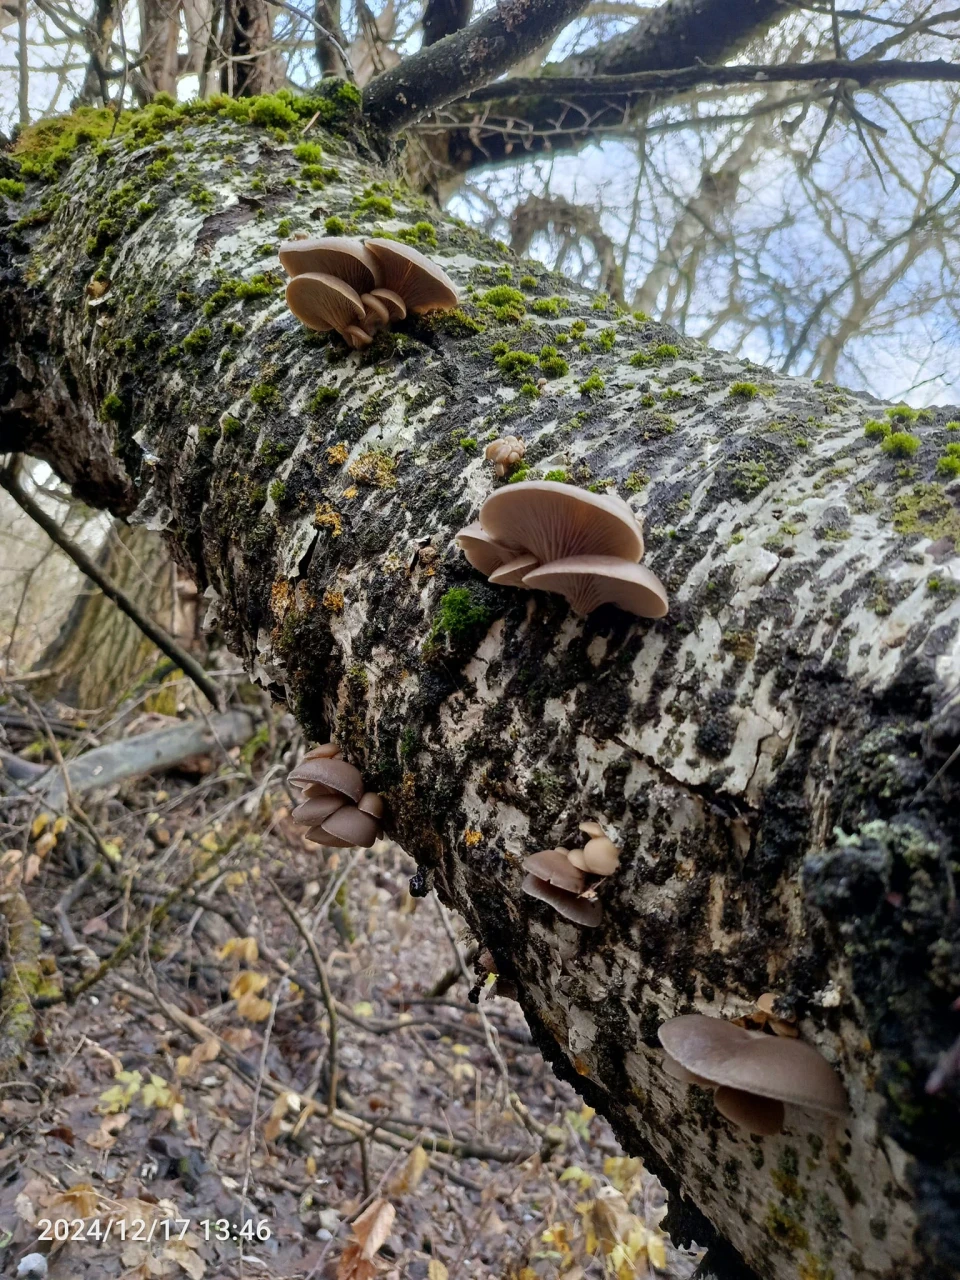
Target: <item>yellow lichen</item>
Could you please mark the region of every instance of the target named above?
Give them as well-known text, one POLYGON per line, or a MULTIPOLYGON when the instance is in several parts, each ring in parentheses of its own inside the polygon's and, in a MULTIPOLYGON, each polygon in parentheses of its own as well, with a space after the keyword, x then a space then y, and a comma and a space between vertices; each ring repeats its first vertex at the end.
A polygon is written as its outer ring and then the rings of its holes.
POLYGON ((339 466, 346 462, 348 455, 348 448, 346 443, 342 441, 328 449, 327 454, 327 461, 330 466, 339 466))
POLYGON ((271 609, 275 617, 282 618, 291 604, 291 590, 289 582, 285 579, 279 579, 273 583, 271 591, 271 609))
POLYGON ((323 607, 328 610, 335 613, 341 613, 344 607, 344 597, 342 592, 338 590, 329 589, 324 592, 322 600, 323 607))
POLYGON ((464 834, 464 842, 468 848, 474 848, 482 841, 483 835, 481 831, 468 828, 464 834))
POLYGON ((351 486, 344 490, 342 496, 346 499, 352 499, 356 497, 358 492, 357 488, 355 486, 351 486))
POLYGON ((315 514, 315 523, 318 527, 330 529, 333 537, 338 537, 342 532, 342 519, 329 502, 322 502, 317 504, 315 514))
POLYGON ((379 488, 395 487, 396 462, 390 454, 381 449, 368 449, 357 458, 348 466, 348 473, 352 478, 360 483, 379 488))

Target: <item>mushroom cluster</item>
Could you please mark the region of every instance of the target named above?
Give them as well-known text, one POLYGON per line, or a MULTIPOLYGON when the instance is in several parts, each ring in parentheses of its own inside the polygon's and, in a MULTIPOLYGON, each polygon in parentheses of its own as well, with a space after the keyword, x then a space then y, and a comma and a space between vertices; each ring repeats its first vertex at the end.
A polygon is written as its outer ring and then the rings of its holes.
POLYGON ((658 1036, 665 1051, 664 1068, 673 1078, 712 1090, 717 1110, 733 1123, 752 1134, 771 1135, 782 1131, 786 1103, 842 1117, 848 1109, 845 1091, 838 1075, 815 1048, 796 1039, 753 1031, 721 1019, 693 1013, 670 1019, 659 1028, 658 1036))
POLYGON ((493 441, 487 445, 484 456, 488 460, 493 462, 496 476, 502 478, 521 462, 525 454, 525 445, 522 439, 516 436, 509 436, 493 441))
POLYGON ((376 330, 404 317, 410 312, 421 313, 456 308, 459 299, 454 284, 438 266, 415 249, 401 242, 383 239, 358 240, 340 236, 315 239, 294 239, 280 244, 279 259, 289 278, 285 298, 290 311, 308 327, 319 332, 336 330, 354 350, 370 345, 376 330))
POLYGON ((642 531, 628 504, 614 495, 595 494, 568 484, 549 481, 526 481, 501 488, 485 499, 477 520, 460 531, 456 539, 470 564, 486 575, 491 583, 562 593, 577 614, 586 615, 606 602, 641 617, 660 618, 668 612, 667 593, 656 575, 639 563, 644 551, 642 531))
POLYGON ((565 918, 585 927, 598 927, 602 918, 602 908, 594 893, 600 881, 614 873, 619 865, 620 850, 605 834, 597 822, 580 823, 580 830, 589 837, 584 848, 571 850, 561 847, 546 850, 527 856, 523 862, 526 875, 522 884, 522 892, 547 903, 565 918))
POLYGON ((300 802, 290 815, 294 821, 309 828, 305 838, 318 844, 330 847, 371 847, 382 834, 383 800, 377 793, 365 791, 362 775, 355 767, 342 759, 339 746, 333 741, 312 749, 288 776, 288 784, 301 792, 300 802))

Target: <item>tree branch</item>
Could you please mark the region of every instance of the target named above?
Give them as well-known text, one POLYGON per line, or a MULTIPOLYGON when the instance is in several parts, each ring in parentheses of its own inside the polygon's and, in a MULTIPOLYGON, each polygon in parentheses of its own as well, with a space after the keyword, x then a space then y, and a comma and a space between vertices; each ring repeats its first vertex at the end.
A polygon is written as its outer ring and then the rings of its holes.
POLYGON ((497 82, 474 91, 465 98, 466 103, 542 96, 547 89, 554 97, 568 96, 575 100, 629 96, 661 92, 677 93, 706 83, 720 85, 755 84, 759 87, 770 82, 846 80, 855 81, 860 88, 879 82, 960 82, 960 64, 939 59, 923 62, 888 60, 877 62, 851 62, 840 58, 806 63, 788 63, 777 66, 759 65, 722 66, 700 65, 669 71, 650 71, 621 75, 600 75, 589 78, 548 76, 515 78, 497 82))
POLYGON ((583 9, 586 0, 502 0, 496 8, 462 30, 405 59, 400 65, 374 78, 364 92, 364 114, 379 127, 394 133, 423 115, 458 98, 467 90, 485 84, 556 34, 583 9))
POLYGON ((0 469, 0 484, 21 508, 108 598, 135 623, 140 630, 190 678, 214 707, 222 709, 221 693, 197 660, 180 647, 165 630, 141 612, 131 598, 111 581, 88 554, 65 534, 59 525, 21 486, 17 478, 15 463, 0 469))

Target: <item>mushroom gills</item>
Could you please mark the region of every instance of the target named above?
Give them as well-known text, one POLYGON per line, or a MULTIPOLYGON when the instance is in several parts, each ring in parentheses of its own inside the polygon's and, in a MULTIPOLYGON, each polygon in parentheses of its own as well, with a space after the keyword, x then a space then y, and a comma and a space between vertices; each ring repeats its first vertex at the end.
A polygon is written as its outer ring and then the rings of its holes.
POLYGON ((785 1115, 783 1102, 726 1086, 716 1087, 714 1099, 718 1112, 733 1123, 750 1133, 765 1136, 771 1136, 782 1132, 785 1115))

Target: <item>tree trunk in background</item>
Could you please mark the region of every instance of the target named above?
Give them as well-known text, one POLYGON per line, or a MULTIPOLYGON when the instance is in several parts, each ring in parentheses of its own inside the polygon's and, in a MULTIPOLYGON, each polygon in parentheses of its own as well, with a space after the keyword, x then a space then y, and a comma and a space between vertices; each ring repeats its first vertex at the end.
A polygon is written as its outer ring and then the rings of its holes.
POLYGON ((896 459, 863 434, 866 419, 883 413, 868 396, 788 379, 642 323, 447 219, 392 182, 334 82, 301 109, 336 173, 318 192, 274 133, 198 112, 142 127, 141 146, 80 154, 55 191, 33 185, 1 235, 0 450, 18 444, 46 458, 117 512, 164 530, 175 555, 210 598, 229 642, 316 738, 335 737, 389 803, 391 834, 420 862, 418 879, 461 912, 513 982, 538 1045, 673 1192, 673 1229, 707 1243, 719 1237, 763 1280, 956 1276, 960 1268, 960 1123, 956 1079, 934 1096, 923 1089, 933 1065, 960 1032, 960 930, 952 874, 959 854, 956 769, 939 773, 960 738, 960 496, 936 472, 955 411, 916 424, 915 458, 896 459), (496 483, 482 448, 489 435, 521 433, 534 474, 561 468, 577 483, 620 492, 645 519, 649 563, 671 593, 671 614, 641 622, 609 608, 579 621, 559 597, 495 588, 469 567, 452 541, 496 483), (852 1103, 846 1122, 791 1109, 781 1137, 754 1139, 721 1120, 708 1097, 663 1071, 656 1029, 665 1018, 690 1010, 733 1018, 771 990, 795 1011, 804 1038, 839 1066, 852 1103), (444 318, 412 318, 360 355, 305 329, 285 309, 273 247, 282 218, 293 231, 321 229, 332 214, 360 235, 383 229, 419 240, 459 282, 464 309, 444 318), (623 843, 621 870, 602 887, 603 924, 579 931, 520 891, 524 853, 575 840, 578 822, 602 816, 623 843), (557 347, 570 371, 528 396, 496 360, 503 351, 557 347), (135 193, 106 242, 101 220, 113 192, 135 193), (96 271, 109 278, 108 305, 92 308, 84 289, 96 271))
MULTIPOLYGON (((36 665, 41 669, 55 668, 59 674, 35 687, 40 697, 56 696, 81 708, 107 707, 127 694, 137 679, 156 665, 159 656, 155 647, 129 619, 87 579, 60 632, 36 665)), ((116 523, 100 554, 99 562, 114 583, 126 592, 144 613, 171 631, 174 618, 173 568, 163 539, 143 528, 116 523)))

